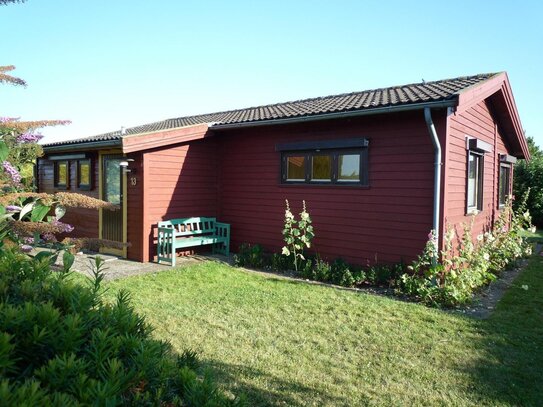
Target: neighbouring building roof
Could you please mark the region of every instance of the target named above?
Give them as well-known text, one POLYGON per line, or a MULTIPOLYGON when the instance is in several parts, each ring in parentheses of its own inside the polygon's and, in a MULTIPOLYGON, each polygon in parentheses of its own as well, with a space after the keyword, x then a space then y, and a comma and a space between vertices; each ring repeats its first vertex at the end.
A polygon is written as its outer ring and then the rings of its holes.
MULTIPOLYGON (((215 125, 233 125, 254 122, 316 116, 333 113, 361 111, 388 107, 392 110, 407 105, 432 102, 449 101, 454 101, 461 92, 498 74, 491 73, 436 81, 411 84, 314 98, 234 110, 168 119, 161 121, 125 129, 125 135, 133 135, 178 128, 211 122, 215 125)), ((123 136, 119 130, 89 137, 45 144, 44 147, 121 140, 123 136)))

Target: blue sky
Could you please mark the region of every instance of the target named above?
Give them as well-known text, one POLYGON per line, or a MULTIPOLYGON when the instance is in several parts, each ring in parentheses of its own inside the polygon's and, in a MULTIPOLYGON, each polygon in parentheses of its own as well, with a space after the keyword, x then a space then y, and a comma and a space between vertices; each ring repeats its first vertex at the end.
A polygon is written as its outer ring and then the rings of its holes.
POLYGON ((432 2, 356 1, 165 1, 107 1, 29 0, 24 4, 0 6, 0 26, 3 30, 0 65, 17 65, 16 74, 28 82, 28 88, 2 86, 0 101, 0 116, 19 116, 23 119, 71 119, 73 124, 64 128, 45 129, 46 141, 87 136, 168 118, 381 87, 496 71, 508 71, 523 127, 543 147, 543 117, 539 103, 543 90, 543 1, 480 1, 432 2))

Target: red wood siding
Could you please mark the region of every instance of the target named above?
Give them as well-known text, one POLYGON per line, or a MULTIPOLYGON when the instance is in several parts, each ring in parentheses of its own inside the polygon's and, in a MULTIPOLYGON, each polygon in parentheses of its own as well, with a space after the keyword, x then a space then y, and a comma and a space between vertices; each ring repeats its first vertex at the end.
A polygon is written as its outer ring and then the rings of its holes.
MULTIPOLYGON (((69 161, 70 172, 69 183, 69 188, 65 189, 58 189, 54 187, 54 162, 43 158, 39 158, 38 171, 39 183, 38 188, 39 192, 53 193, 58 191, 73 192, 97 198, 99 197, 98 182, 98 161, 97 156, 92 156, 93 174, 93 186, 90 191, 80 190, 77 187, 77 180, 76 176, 77 168, 77 161, 73 160, 69 161)), ((74 231, 69 235, 76 237, 90 237, 97 238, 99 233, 99 215, 97 210, 77 208, 69 208, 61 221, 74 225, 74 231)))
POLYGON ((143 218, 143 237, 148 244, 143 253, 144 261, 152 261, 156 254, 156 224, 160 221, 175 218, 184 218, 194 216, 217 216, 218 199, 217 172, 217 155, 216 142, 212 139, 147 151, 143 155, 143 166, 145 173, 144 183, 143 218))
POLYGON ((447 184, 445 195, 446 209, 444 215, 444 224, 453 226, 461 232, 461 224, 470 222, 474 219, 473 232, 474 237, 488 229, 499 215, 498 204, 499 154, 511 154, 486 102, 483 101, 457 114, 452 114, 449 118, 446 170, 447 184), (493 151, 484 155, 483 196, 483 210, 474 216, 466 214, 467 151, 466 146, 466 136, 476 138, 486 142, 493 146, 493 151))
MULTIPOLYGON (((433 183, 433 148, 422 111, 407 113, 382 115, 355 119, 308 123, 298 125, 261 127, 217 134, 220 154, 220 202, 219 219, 232 224, 232 240, 234 251, 241 242, 260 243, 268 250, 279 251, 282 245, 282 231, 285 203, 287 198, 294 212, 299 213, 304 199, 313 219, 316 236, 313 247, 322 256, 329 259, 340 257, 354 263, 394 262, 413 259, 423 248, 432 225, 433 183), (277 143, 339 139, 364 136, 369 139, 369 187, 306 186, 280 185, 280 154, 274 150, 277 143)), ((445 131, 445 113, 434 117, 440 133, 445 131)))

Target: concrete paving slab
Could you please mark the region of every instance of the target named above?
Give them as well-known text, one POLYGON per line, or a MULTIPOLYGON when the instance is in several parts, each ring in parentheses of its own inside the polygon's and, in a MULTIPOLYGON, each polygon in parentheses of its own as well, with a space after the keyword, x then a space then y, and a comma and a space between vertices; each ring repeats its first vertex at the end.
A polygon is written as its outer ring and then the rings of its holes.
MULTIPOLYGON (((171 266, 165 264, 151 263, 142 263, 125 259, 117 256, 102 253, 84 252, 75 255, 75 260, 71 270, 87 276, 92 276, 92 268, 95 264, 96 258, 99 257, 104 260, 104 280, 112 280, 134 276, 162 272, 166 272, 173 269, 171 266)), ((189 266, 189 265, 211 260, 231 263, 231 258, 219 255, 195 255, 191 256, 186 256, 178 257, 175 269, 189 266)), ((37 248, 31 254, 35 255, 39 252, 44 251, 50 251, 50 249, 44 248, 37 248)), ((62 253, 60 253, 55 265, 62 267, 62 253)))

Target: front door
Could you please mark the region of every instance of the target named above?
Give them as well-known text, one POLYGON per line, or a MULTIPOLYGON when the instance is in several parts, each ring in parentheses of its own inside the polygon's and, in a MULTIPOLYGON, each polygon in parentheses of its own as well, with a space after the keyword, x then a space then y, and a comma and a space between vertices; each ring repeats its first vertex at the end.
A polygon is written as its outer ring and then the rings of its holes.
MULTIPOLYGON (((125 158, 117 154, 103 154, 101 157, 101 178, 101 198, 106 201, 118 206, 120 208, 114 211, 106 210, 101 210, 101 234, 100 238, 118 242, 125 242, 124 229, 124 196, 123 192, 124 188, 124 176, 122 168, 120 164, 125 158)), ((114 254, 121 255, 125 255, 125 250, 104 249, 103 251, 114 254)))

